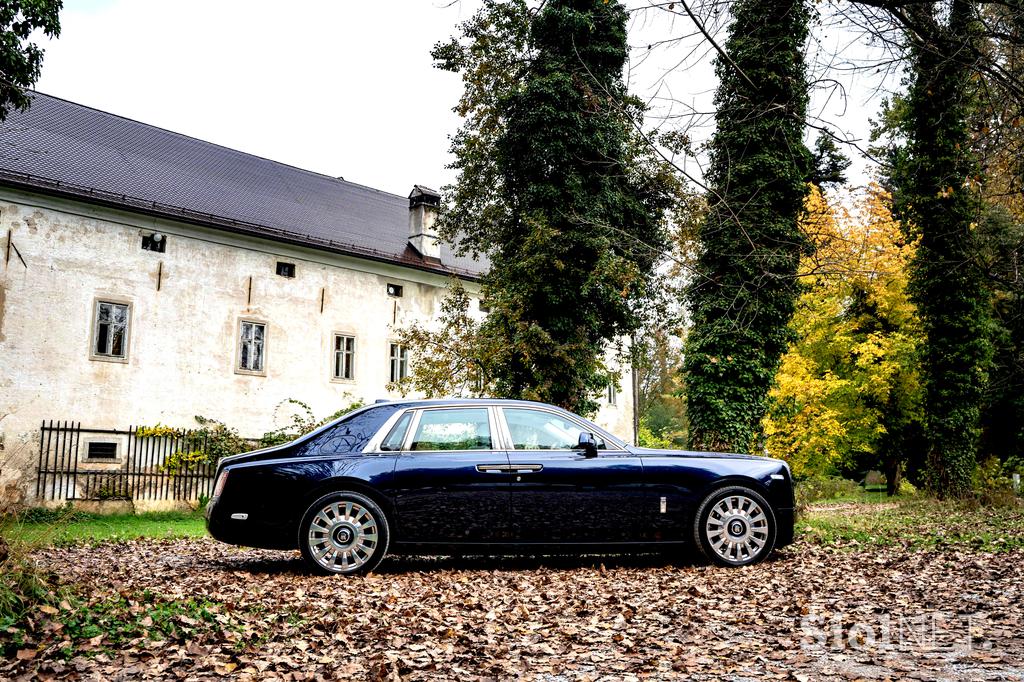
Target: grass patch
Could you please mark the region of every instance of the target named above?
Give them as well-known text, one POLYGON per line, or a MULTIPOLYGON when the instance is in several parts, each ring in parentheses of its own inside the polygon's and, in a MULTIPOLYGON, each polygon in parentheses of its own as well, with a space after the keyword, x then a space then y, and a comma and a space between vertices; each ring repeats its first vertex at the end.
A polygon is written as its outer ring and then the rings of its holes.
POLYGON ((141 642, 187 642, 208 633, 218 633, 219 638, 236 643, 240 649, 247 644, 243 626, 222 603, 197 598, 169 600, 155 596, 147 590, 139 594, 99 597, 85 594, 82 588, 65 591, 58 602, 38 603, 30 615, 10 624, 0 632, 0 654, 8 658, 31 659, 41 650, 46 649, 65 659, 80 655, 113 654, 129 646, 139 646, 141 642))
POLYGON ((30 510, 25 514, 0 520, 0 535, 8 538, 13 542, 33 547, 53 544, 58 545, 130 540, 140 538, 168 539, 201 537, 206 534, 202 512, 158 512, 139 514, 111 515, 90 514, 76 511, 40 512, 30 510))
POLYGON ((63 604, 69 608, 55 614, 54 620, 62 625, 61 632, 66 644, 60 652, 69 657, 83 648, 83 644, 99 651, 109 648, 117 649, 133 640, 144 638, 153 641, 182 641, 211 630, 220 629, 217 616, 223 605, 206 599, 168 600, 157 599, 148 590, 136 598, 118 597, 93 603, 63 604))
POLYGON ((813 544, 854 549, 860 546, 901 546, 911 550, 948 547, 994 552, 1024 549, 1024 506, 1017 504, 1001 507, 984 507, 968 502, 941 501, 920 497, 905 499, 883 497, 883 503, 861 501, 820 503, 807 506, 797 523, 798 539, 813 544))

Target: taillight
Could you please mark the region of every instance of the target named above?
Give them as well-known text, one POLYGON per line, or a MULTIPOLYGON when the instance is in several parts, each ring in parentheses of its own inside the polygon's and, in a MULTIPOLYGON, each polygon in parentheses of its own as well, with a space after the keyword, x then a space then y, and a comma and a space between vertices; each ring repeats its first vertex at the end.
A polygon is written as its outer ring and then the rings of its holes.
POLYGON ((229 471, 225 469, 221 473, 218 478, 213 492, 213 497, 219 497, 222 493, 224 489, 228 477, 229 471))

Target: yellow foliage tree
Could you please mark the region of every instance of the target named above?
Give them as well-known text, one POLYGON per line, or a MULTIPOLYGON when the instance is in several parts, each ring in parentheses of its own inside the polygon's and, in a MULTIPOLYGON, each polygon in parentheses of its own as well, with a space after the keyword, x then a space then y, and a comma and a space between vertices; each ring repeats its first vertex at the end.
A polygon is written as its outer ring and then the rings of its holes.
POLYGON ((812 188, 806 201, 803 227, 815 246, 814 253, 802 261, 800 275, 806 284, 790 326, 796 339, 783 357, 764 423, 768 453, 788 461, 797 477, 863 470, 878 466, 885 470, 891 494, 898 488, 902 465, 909 453, 920 418, 921 389, 917 369, 917 355, 923 334, 907 292, 908 266, 915 250, 890 212, 890 196, 874 184, 851 212, 831 207, 817 188, 812 188))

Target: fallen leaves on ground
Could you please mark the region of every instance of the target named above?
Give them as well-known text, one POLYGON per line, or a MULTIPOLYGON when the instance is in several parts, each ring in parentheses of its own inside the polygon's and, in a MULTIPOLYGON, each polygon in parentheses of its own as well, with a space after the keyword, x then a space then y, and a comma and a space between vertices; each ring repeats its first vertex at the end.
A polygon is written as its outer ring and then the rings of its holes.
POLYGON ((1021 593, 1024 588, 1024 553, 987 553, 952 550, 909 552, 890 547, 868 547, 852 553, 797 543, 767 562, 743 569, 726 569, 656 556, 621 558, 389 558, 376 573, 363 577, 319 577, 308 574, 296 553, 234 548, 206 539, 115 543, 40 550, 36 557, 88 605, 38 613, 31 635, 13 659, 0 664, 0 678, 29 679, 342 679, 387 680, 528 678, 541 680, 718 679, 755 680, 886 679, 1024 679, 1021 593), (121 629, 87 638, 67 633, 65 609, 97 609, 121 629))

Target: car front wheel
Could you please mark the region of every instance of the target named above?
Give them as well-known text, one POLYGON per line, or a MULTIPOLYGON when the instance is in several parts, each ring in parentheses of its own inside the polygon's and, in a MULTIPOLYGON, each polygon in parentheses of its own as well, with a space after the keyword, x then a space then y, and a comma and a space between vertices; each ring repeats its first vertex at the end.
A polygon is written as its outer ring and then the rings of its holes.
POLYGON ((379 564, 386 554, 389 540, 389 528, 385 514, 375 502, 364 495, 354 492, 335 492, 322 497, 312 504, 303 516, 299 530, 299 546, 303 557, 313 570, 322 574, 338 574, 349 575, 369 572, 379 564))
POLYGON ((702 502, 695 517, 694 528, 694 539, 703 554, 716 565, 735 567, 756 563, 770 554, 776 542, 776 521, 772 508, 762 496, 755 491, 743 486, 731 486, 713 492, 702 502))

